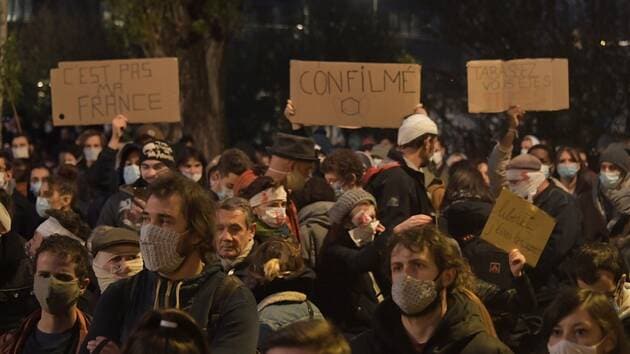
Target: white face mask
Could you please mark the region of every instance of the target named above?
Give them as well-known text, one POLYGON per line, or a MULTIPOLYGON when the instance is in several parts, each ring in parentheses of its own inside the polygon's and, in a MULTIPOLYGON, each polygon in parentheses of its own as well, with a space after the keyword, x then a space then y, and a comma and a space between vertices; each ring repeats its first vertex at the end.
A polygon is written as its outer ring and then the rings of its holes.
POLYGON ((219 201, 222 201, 229 198, 233 197, 233 190, 225 187, 221 187, 221 189, 216 193, 219 199, 219 201))
POLYGON ((547 347, 550 354, 597 354, 597 350, 599 346, 603 342, 605 338, 597 344, 592 346, 586 346, 573 342, 563 339, 558 342, 552 346, 548 345, 547 347))
POLYGON ((141 177, 141 173, 140 168, 138 165, 132 164, 124 167, 123 172, 123 177, 125 184, 129 185, 134 183, 141 177))
POLYGON ((270 207, 265 209, 263 214, 260 218, 264 223, 273 228, 277 228, 281 226, 285 223, 286 219, 286 209, 283 207, 270 207))
POLYGON ((539 187, 545 180, 544 174, 540 172, 530 172, 526 174, 530 177, 528 179, 519 181, 515 184, 510 184, 510 190, 514 193, 523 198, 528 200, 528 201, 532 202, 533 198, 536 194, 539 187))
POLYGON ((545 177, 545 178, 549 178, 550 174, 550 170, 551 170, 550 166, 545 164, 542 164, 541 167, 541 173, 542 171, 545 177))
POLYGON ((12 153, 14 158, 19 159, 28 159, 29 157, 29 150, 28 146, 20 146, 18 147, 12 148, 12 153))
POLYGON ((439 167, 442 164, 443 160, 443 152, 438 150, 433 153, 430 159, 435 165, 439 167))
POLYGON ((47 198, 41 197, 37 197, 36 202, 36 211, 39 216, 43 218, 47 217, 46 211, 50 209, 51 209, 50 202, 47 198))
POLYGON ((603 187, 607 189, 614 189, 618 184, 620 180, 620 173, 619 171, 609 172, 602 172, 604 171, 600 172, 599 179, 603 187))
POLYGON ((150 224, 144 224, 140 230, 140 248, 144 264, 149 271, 156 271, 164 273, 170 273, 178 269, 186 257, 179 254, 176 249, 181 236, 175 231, 150 224))
POLYGON ((109 271, 104 268, 104 266, 100 265, 95 262, 94 261, 92 265, 93 269, 98 281, 99 287, 102 294, 106 289, 107 287, 116 281, 122 279, 130 277, 138 273, 142 270, 143 264, 142 257, 138 256, 137 258, 124 262, 125 264, 122 268, 129 268, 129 272, 125 274, 117 274, 115 270, 109 271))
POLYGON ((38 181, 30 184, 30 190, 33 195, 36 196, 38 195, 42 185, 42 181, 38 181))
POLYGON ((188 178, 194 181, 194 182, 198 182, 202 177, 202 174, 200 173, 196 173, 182 172, 183 175, 188 178))
POLYGON ((6 172, 0 172, 0 189, 6 189, 8 185, 8 180, 6 174, 6 172))
POLYGON ((379 224, 380 224, 378 220, 374 220, 367 224, 359 226, 348 231, 350 237, 357 246, 361 247, 373 241, 376 230, 379 224))
POLYGON ((523 148, 522 148, 520 152, 521 156, 522 155, 528 154, 529 149, 523 148))
POLYGON ((96 161, 97 160, 99 155, 102 150, 102 148, 98 147, 85 147, 83 150, 84 155, 86 160, 92 162, 96 161))

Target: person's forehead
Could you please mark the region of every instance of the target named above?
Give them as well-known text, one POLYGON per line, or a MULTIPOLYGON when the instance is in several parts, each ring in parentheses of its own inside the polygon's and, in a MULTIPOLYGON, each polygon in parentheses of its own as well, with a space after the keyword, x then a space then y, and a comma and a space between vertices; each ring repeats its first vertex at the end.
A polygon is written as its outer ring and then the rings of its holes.
POLYGON ((69 256, 63 257, 57 254, 48 251, 44 251, 37 256, 36 271, 45 271, 57 273, 64 273, 75 274, 75 264, 69 256))
POLYGON ((142 161, 141 165, 144 166, 153 168, 157 166, 166 166, 162 161, 156 160, 145 160, 143 161, 142 161))
POLYGON ((361 212, 370 212, 375 211, 375 209, 374 205, 368 202, 364 202, 356 206, 352 209, 351 214, 353 216, 361 212))
POLYGON ((420 260, 434 264, 434 257, 426 246, 419 249, 413 250, 401 244, 397 244, 392 250, 391 256, 392 262, 403 262, 410 261, 415 259, 420 260))
POLYGON ((593 320, 589 313, 584 308, 580 306, 572 312, 560 320, 558 323, 561 327, 571 327, 580 324, 589 326, 593 326, 593 320))
POLYGON ((546 162, 550 161, 550 157, 547 151, 543 149, 537 148, 532 150, 531 150, 528 152, 532 155, 533 155, 542 161, 546 162))
POLYGON ((23 136, 19 136, 21 137, 17 137, 13 138, 12 143, 12 145, 16 145, 18 146, 23 145, 27 145, 28 144, 28 140, 23 136))
POLYGON ((43 176, 43 177, 51 175, 50 174, 50 173, 47 169, 43 168, 39 167, 41 168, 35 168, 31 170, 31 175, 40 177, 43 176))
POLYGON ((96 135, 91 135, 85 139, 85 144, 94 144, 99 143, 99 145, 101 141, 100 136, 96 135))
POLYGON ((173 194, 165 198, 159 198, 152 194, 147 201, 145 209, 145 212, 149 214, 162 214, 171 216, 176 217, 181 214, 182 198, 177 194, 173 194))
POLYGON ((222 209, 218 209, 217 216, 217 222, 222 225, 238 224, 244 226, 246 223, 246 215, 244 211, 240 209, 230 210, 222 209))

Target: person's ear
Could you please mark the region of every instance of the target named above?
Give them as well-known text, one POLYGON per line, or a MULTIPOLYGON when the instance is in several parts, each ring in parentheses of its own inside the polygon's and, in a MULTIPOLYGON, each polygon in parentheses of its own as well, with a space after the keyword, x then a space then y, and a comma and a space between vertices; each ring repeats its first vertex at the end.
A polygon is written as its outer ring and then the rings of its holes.
POLYGON ((614 352, 615 348, 617 345, 617 340, 614 335, 615 334, 611 334, 607 335, 603 342, 602 341, 601 348, 602 348, 604 353, 610 353, 614 352))
POLYGON ((447 288, 451 286, 454 282, 456 278, 457 274, 457 272, 455 268, 448 268, 443 271, 441 276, 442 280, 442 284, 444 288, 447 288))
POLYGON ((70 206, 71 201, 72 197, 69 195, 64 195, 60 196, 60 201, 62 205, 62 207, 66 207, 70 206))
POLYGON ((357 176, 355 174, 351 174, 351 177, 348 182, 347 180, 347 185, 352 185, 354 186, 356 184, 357 180, 357 176))
POLYGON ((256 233, 256 223, 254 222, 253 221, 249 229, 249 232, 251 236, 250 239, 254 238, 256 233))

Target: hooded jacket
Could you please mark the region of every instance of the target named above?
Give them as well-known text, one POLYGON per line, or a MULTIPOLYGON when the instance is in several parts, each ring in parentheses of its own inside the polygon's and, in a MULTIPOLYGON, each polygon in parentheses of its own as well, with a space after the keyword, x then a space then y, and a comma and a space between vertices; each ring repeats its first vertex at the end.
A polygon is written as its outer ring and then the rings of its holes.
POLYGON ((134 184, 121 186, 118 191, 109 197, 102 208, 96 224, 98 226, 105 225, 115 227, 127 228, 139 232, 139 225, 138 221, 131 220, 128 213, 132 210, 134 196, 132 190, 134 188, 142 189, 147 187, 147 183, 140 177, 134 184))
MULTIPOLYGON (((176 308, 190 313, 194 302, 208 299, 196 300, 196 295, 200 292, 203 285, 217 277, 224 277, 220 263, 213 263, 206 266, 202 273, 190 279, 172 281, 146 269, 132 277, 114 283, 108 287, 97 305, 92 326, 84 343, 82 353, 87 354, 86 343, 98 336, 103 336, 115 342, 120 346, 125 341, 144 313, 152 309, 176 308)), ((256 303, 250 291, 242 284, 225 298, 224 303, 220 305, 221 312, 216 326, 208 327, 208 343, 213 354, 239 353, 248 354, 255 354, 258 335, 258 320, 256 310, 256 303)))
MULTIPOLYGON (((41 310, 37 310, 37 311, 28 316, 17 331, 8 333, 0 337, 0 353, 7 354, 21 354, 29 336, 35 329, 41 317, 41 310)), ((75 341, 72 345, 72 351, 68 353, 79 353, 81 343, 82 343, 86 336, 90 325, 90 318, 81 311, 76 308, 77 318, 73 328, 75 341)))
POLYGON ((302 254, 308 265, 313 268, 316 266, 318 257, 320 253, 323 242, 331 225, 327 214, 328 210, 334 205, 334 202, 324 201, 320 201, 305 206, 299 211, 298 216, 300 227, 302 254))
MULTIPOLYGON (((510 349, 497 339, 487 333, 476 305, 458 292, 454 292, 447 296, 447 311, 423 349, 421 353, 461 354, 494 353, 513 353, 510 349)), ((390 297, 380 304, 375 314, 372 328, 351 341, 352 353, 371 354, 418 354, 415 349, 402 323, 400 310, 390 297)))

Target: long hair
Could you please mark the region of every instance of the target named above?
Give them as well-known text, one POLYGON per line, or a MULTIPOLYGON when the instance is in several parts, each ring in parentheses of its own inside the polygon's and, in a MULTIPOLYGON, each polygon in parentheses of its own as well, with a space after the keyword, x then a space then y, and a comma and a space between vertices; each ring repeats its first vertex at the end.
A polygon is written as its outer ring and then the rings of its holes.
POLYGON ((488 188, 484 182, 483 177, 477 168, 475 164, 467 160, 463 160, 457 162, 450 167, 449 172, 449 177, 444 199, 443 206, 447 206, 454 201, 460 199, 476 199, 492 203, 494 200, 488 188))
POLYGON ((580 308, 586 310, 601 330, 604 335, 612 336, 615 343, 615 350, 611 353, 616 354, 626 354, 630 353, 630 347, 624 333, 624 328, 615 310, 607 297, 603 294, 586 289, 569 288, 560 292, 544 313, 543 328, 542 332, 545 338, 549 338, 553 329, 561 320, 580 308))
POLYGON ((271 282, 277 278, 281 278, 304 270, 304 261, 301 255, 299 247, 293 243, 278 237, 272 237, 263 243, 253 251, 249 258, 250 265, 248 269, 248 275, 252 280, 258 284, 263 284, 271 282))

